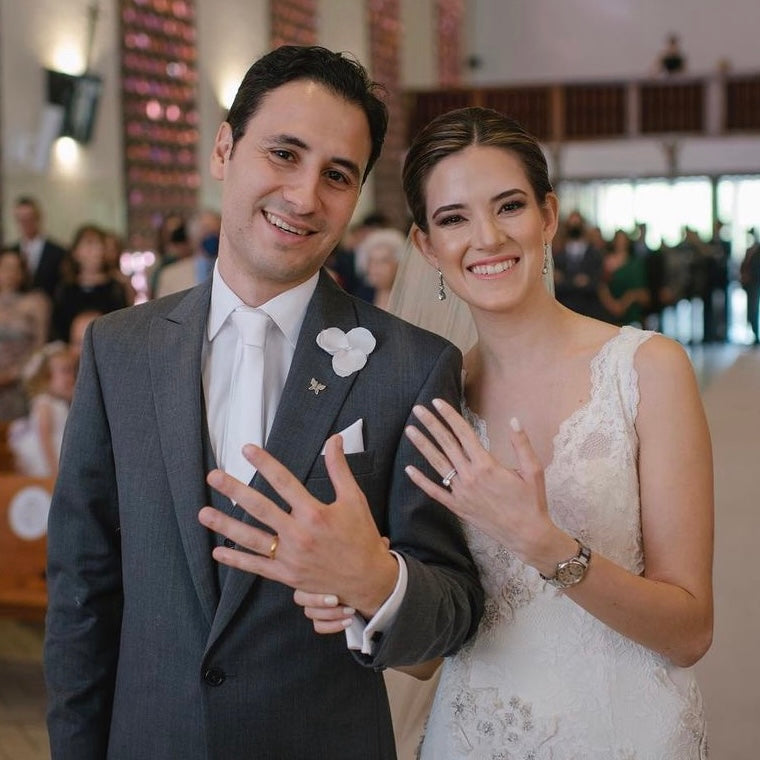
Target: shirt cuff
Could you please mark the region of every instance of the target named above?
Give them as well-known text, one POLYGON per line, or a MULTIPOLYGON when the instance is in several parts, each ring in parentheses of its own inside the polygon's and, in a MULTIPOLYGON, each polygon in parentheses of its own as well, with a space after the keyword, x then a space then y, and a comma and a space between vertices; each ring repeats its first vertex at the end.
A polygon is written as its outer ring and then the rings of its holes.
POLYGON ((346 639, 348 648, 352 650, 360 650, 362 654, 371 656, 374 652, 377 643, 382 635, 393 623, 406 593, 408 578, 407 566, 402 556, 394 551, 390 551, 399 564, 399 574, 396 585, 392 593, 368 622, 359 614, 354 614, 352 624, 346 631, 346 639))

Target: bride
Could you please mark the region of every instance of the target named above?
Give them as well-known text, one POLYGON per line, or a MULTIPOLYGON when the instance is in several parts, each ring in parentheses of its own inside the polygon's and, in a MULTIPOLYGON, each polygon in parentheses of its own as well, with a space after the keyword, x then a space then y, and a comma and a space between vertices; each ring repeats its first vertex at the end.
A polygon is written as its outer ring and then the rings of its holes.
MULTIPOLYGON (((407 474, 419 488, 461 518, 487 594, 487 606, 478 633, 460 652, 445 660, 421 749, 421 758, 524 758, 560 760, 690 760, 707 756, 702 700, 691 669, 711 644, 713 611, 711 583, 713 523, 711 445, 699 394, 689 359, 679 345, 663 336, 629 327, 617 328, 562 308, 541 282, 551 269, 551 244, 558 222, 558 206, 538 142, 513 121, 491 110, 467 107, 438 117, 417 135, 404 162, 404 190, 415 221, 411 238, 429 265, 429 291, 440 289, 447 310, 455 294, 466 304, 476 330, 477 344, 466 354, 463 413, 441 402, 414 409, 417 420, 406 433, 441 478, 435 482, 411 466, 407 474)), ((424 285, 409 267, 401 272, 396 307, 422 302, 424 285)), ((339 613, 321 610, 326 620, 339 613)))

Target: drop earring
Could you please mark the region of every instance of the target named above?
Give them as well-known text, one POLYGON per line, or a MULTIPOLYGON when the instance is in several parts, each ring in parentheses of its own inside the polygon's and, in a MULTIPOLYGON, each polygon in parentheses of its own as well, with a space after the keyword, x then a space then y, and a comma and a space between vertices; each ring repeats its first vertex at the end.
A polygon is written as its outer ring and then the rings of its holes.
POLYGON ((544 255, 542 273, 544 276, 548 274, 549 270, 549 258, 552 254, 551 244, 545 241, 544 246, 544 255))
POLYGON ((439 283, 438 288, 438 292, 437 296, 439 301, 445 301, 447 296, 446 294, 445 285, 442 273, 440 269, 438 269, 439 283))

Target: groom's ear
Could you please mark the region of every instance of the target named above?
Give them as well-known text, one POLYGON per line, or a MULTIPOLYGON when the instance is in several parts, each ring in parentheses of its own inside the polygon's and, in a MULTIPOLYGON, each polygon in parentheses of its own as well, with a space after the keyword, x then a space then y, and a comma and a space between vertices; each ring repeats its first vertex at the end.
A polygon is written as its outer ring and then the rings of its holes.
POLYGON ((431 247, 429 237, 424 231, 415 224, 413 224, 410 234, 413 243, 423 256, 434 268, 438 269, 438 261, 431 247))
POLYGON ((215 139, 214 145, 210 159, 210 173, 213 178, 219 180, 223 180, 225 172, 225 164, 229 161, 231 154, 233 145, 232 128, 228 122, 223 122, 218 129, 215 139))

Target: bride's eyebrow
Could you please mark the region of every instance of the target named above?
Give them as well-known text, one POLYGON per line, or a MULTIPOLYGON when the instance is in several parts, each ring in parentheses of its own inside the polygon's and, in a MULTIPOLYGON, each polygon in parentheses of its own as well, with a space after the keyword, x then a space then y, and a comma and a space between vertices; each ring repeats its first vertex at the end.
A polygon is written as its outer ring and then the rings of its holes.
MULTIPOLYGON (((512 188, 499 193, 491 198, 492 203, 497 202, 516 195, 527 196, 526 192, 520 188, 512 188)), ((453 203, 438 207, 432 214, 430 218, 434 219, 441 214, 466 208, 466 204, 462 203, 453 203)))
POLYGON ((444 213, 455 210, 460 210, 465 208, 465 204, 459 203, 454 203, 452 204, 445 205, 436 209, 431 216, 432 219, 434 219, 441 214, 444 213))
POLYGON ((497 202, 513 196, 518 195, 526 196, 527 194, 525 191, 519 188, 514 188, 502 192, 498 194, 491 199, 492 202, 497 202))

